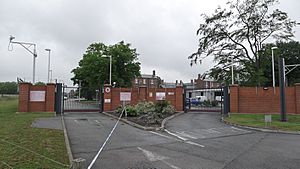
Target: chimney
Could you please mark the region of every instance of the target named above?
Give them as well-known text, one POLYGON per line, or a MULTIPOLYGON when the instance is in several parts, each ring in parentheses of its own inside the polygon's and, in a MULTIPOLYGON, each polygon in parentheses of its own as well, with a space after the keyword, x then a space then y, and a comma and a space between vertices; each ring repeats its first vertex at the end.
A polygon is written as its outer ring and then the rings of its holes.
POLYGON ((191 79, 191 84, 193 84, 193 79, 191 79))
POLYGON ((178 84, 178 80, 176 80, 176 86, 178 84))
POLYGON ((155 70, 153 70, 153 74, 152 74, 154 78, 155 76, 155 70))
POLYGON ((201 79, 201 74, 198 74, 198 79, 201 79))

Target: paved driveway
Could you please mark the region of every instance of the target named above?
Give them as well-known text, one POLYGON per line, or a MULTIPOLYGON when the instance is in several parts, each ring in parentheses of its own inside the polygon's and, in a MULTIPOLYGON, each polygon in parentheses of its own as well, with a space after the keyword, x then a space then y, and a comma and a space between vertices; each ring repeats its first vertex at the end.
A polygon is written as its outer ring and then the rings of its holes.
MULTIPOLYGON (((93 168, 114 169, 147 169, 151 168, 164 169, 219 169, 226 168, 234 169, 273 168, 271 169, 293 168, 298 169, 300 165, 300 135, 273 134, 251 131, 228 126, 219 122, 219 114, 188 113, 173 119, 166 124, 167 132, 152 132, 140 130, 120 122, 104 150, 100 155, 93 168)), ((75 158, 85 158, 89 164, 105 140, 116 121, 104 115, 97 113, 65 113, 65 119, 66 125, 70 139, 72 152, 75 158)))

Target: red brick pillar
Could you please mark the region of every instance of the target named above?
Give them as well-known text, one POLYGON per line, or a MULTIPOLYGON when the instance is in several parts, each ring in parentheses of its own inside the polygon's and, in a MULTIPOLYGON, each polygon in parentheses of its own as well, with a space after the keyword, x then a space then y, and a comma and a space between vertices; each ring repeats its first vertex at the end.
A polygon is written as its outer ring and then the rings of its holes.
POLYGON ((104 110, 103 110, 104 112, 109 111, 113 110, 112 109, 112 89, 111 85, 104 85, 104 110))
POLYGON ((230 113, 239 113, 239 86, 235 84, 231 85, 230 86, 230 113))
POLYGON ((178 85, 176 86, 175 99, 175 105, 176 105, 175 107, 176 111, 183 111, 183 87, 182 85, 178 85))
POLYGON ((54 112, 55 110, 54 105, 55 107, 55 84, 53 83, 48 83, 46 87, 46 112, 54 112))
POLYGON ((23 82, 25 83, 20 83, 19 86, 19 104, 18 111, 21 112, 29 112, 29 102, 30 86, 33 84, 29 83, 27 83, 23 82))
POLYGON ((295 86, 295 100, 296 98, 295 102, 296 106, 295 104, 296 111, 295 112, 296 114, 300 114, 300 83, 296 83, 295 86))

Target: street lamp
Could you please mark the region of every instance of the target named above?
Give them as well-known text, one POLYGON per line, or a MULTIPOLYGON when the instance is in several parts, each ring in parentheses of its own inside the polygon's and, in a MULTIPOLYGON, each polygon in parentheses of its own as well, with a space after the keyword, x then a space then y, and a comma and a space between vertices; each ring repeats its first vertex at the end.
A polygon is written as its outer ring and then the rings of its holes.
POLYGON ((109 84, 112 85, 111 81, 112 69, 112 56, 108 56, 104 55, 100 57, 106 58, 110 58, 110 66, 109 79, 109 84))
POLYGON ((276 47, 273 47, 271 48, 272 52, 272 77, 274 92, 275 90, 275 76, 274 63, 274 50, 279 48, 275 46, 276 47))
POLYGON ((25 49, 33 55, 33 85, 35 82, 35 67, 37 54, 36 51, 36 45, 37 44, 24 42, 12 41, 16 38, 12 36, 11 35, 9 39, 9 43, 8 50, 10 51, 14 50, 13 49, 11 44, 18 44, 25 48, 25 49), (33 50, 30 49, 31 46, 33 46, 33 50))
POLYGON ((44 50, 48 52, 48 83, 50 83, 50 55, 51 49, 46 49, 44 50))
POLYGON ((52 84, 52 76, 53 70, 49 70, 50 74, 50 81, 52 84))

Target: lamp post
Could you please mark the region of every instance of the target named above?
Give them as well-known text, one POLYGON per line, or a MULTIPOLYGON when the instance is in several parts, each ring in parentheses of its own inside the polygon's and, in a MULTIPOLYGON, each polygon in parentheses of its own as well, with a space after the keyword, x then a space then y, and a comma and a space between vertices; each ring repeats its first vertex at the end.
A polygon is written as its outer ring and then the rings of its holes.
POLYGON ((112 71, 112 56, 108 56, 104 55, 100 57, 106 58, 110 58, 110 64, 109 77, 109 84, 112 85, 111 81, 112 71))
POLYGON ((16 38, 12 36, 10 36, 9 41, 9 45, 8 50, 11 51, 14 49, 12 48, 11 44, 18 44, 25 48, 25 49, 33 55, 33 79, 32 81, 34 85, 35 81, 35 67, 37 54, 36 51, 36 44, 32 43, 24 42, 12 41, 16 38), (30 49, 31 46, 33 46, 33 50, 30 49))
POLYGON ((52 82, 52 71, 54 71, 50 69, 49 71, 50 73, 50 82, 52 82))
POLYGON ((44 50, 48 52, 48 83, 50 83, 50 55, 51 49, 46 49, 44 50))
POLYGON ((275 46, 276 47, 273 47, 271 48, 272 52, 272 82, 274 90, 275 93, 275 77, 274 62, 274 50, 279 48, 275 46))
POLYGON ((234 62, 233 57, 231 57, 231 74, 232 86, 234 83, 234 65, 233 60, 234 62))

